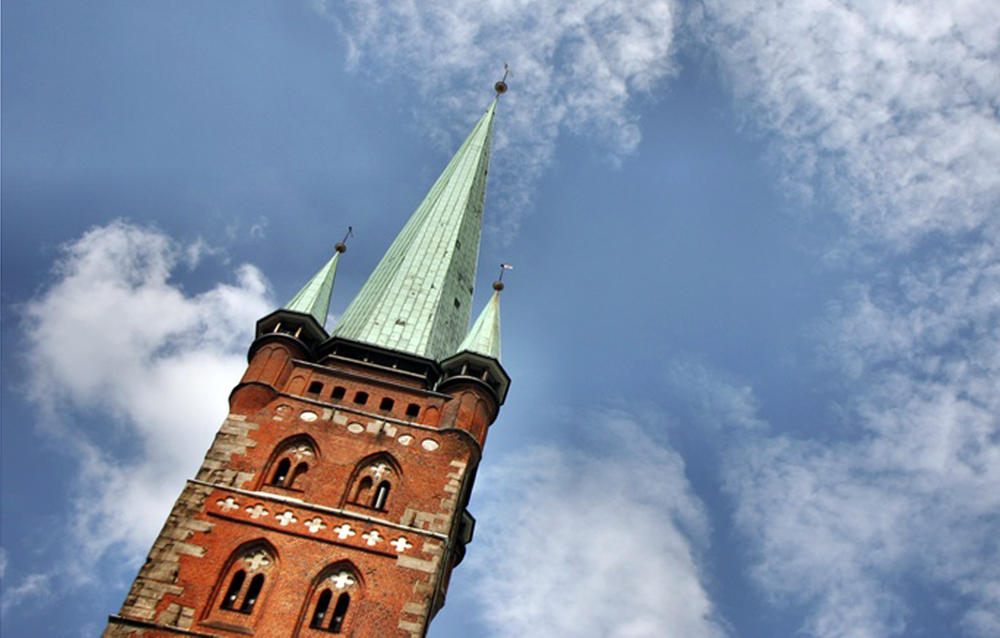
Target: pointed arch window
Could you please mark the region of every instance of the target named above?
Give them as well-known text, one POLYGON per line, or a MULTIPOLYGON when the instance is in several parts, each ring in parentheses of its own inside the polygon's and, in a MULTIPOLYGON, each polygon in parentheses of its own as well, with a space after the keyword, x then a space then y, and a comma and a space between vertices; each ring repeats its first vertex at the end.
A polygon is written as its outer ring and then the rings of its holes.
POLYGON ((356 468, 352 485, 348 493, 347 502, 353 504, 377 510, 384 511, 388 508, 389 499, 393 482, 398 482, 400 478, 399 466, 392 457, 386 454, 380 454, 364 460, 356 468))
POLYGON ((310 594, 307 598, 305 612, 302 617, 308 624, 298 635, 345 634, 350 632, 352 613, 352 606, 361 596, 361 586, 359 574, 350 563, 342 562, 323 569, 315 580, 310 594))
POLYGON ((287 489, 302 490, 302 478, 308 471, 311 464, 315 463, 318 453, 316 446, 312 439, 306 435, 301 435, 285 440, 277 446, 265 469, 263 484, 287 489))
POLYGON ((276 555, 272 547, 265 541, 261 540, 239 547, 230 557, 219 576, 216 601, 208 611, 208 622, 238 623, 249 627, 256 619, 276 570, 276 555))

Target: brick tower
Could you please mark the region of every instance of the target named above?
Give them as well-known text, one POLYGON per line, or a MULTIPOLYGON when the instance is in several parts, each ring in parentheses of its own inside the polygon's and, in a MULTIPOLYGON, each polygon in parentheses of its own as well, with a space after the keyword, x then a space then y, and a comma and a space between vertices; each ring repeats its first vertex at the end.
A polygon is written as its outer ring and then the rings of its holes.
POLYGON ((330 333, 323 327, 343 246, 286 306, 259 320, 246 372, 230 396, 230 411, 194 480, 189 479, 118 614, 110 617, 104 636, 217 636, 318 637, 333 634, 360 637, 425 636, 429 622, 443 604, 451 571, 462 560, 475 523, 466 508, 488 429, 505 398, 510 380, 500 363, 499 285, 481 315, 469 329, 494 115, 498 101, 494 100, 330 333))

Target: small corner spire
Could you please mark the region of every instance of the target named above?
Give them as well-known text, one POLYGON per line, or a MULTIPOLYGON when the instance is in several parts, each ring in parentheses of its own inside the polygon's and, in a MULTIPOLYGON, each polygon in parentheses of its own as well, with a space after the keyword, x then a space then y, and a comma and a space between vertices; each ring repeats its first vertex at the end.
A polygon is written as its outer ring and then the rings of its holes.
POLYGON ((353 229, 349 226, 348 231, 343 240, 335 245, 334 255, 328 261, 307 283, 283 309, 304 314, 311 315, 322 328, 325 324, 334 285, 338 263, 340 255, 346 251, 346 241, 353 234, 353 229))

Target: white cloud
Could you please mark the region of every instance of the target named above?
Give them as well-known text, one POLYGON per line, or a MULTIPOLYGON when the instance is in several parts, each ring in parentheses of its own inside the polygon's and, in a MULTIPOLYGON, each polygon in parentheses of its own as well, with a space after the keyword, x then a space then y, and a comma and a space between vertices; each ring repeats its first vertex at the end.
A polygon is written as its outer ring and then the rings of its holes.
POLYGON ((659 81, 673 73, 673 34, 676 10, 673 0, 585 0, 553 2, 514 0, 471 1, 437 0, 415 3, 388 3, 360 0, 334 6, 326 0, 314 0, 314 6, 340 24, 349 46, 349 63, 395 80, 405 77, 408 89, 415 83, 428 110, 418 115, 446 146, 453 147, 455 138, 468 132, 468 122, 478 105, 485 106, 505 60, 514 70, 510 93, 503 98, 502 126, 498 126, 491 181, 493 188, 502 183, 505 202, 493 209, 503 218, 494 223, 504 238, 512 236, 527 205, 535 178, 552 160, 556 139, 565 130, 597 140, 616 158, 634 151, 641 137, 637 118, 629 108, 634 96, 650 91, 659 81))
POLYGON ((479 534, 469 560, 477 575, 476 583, 492 635, 527 637, 571 636, 658 637, 667 635, 693 637, 725 635, 701 579, 698 559, 706 549, 707 525, 700 503, 685 478, 683 463, 678 453, 650 439, 644 430, 652 424, 624 412, 598 415, 580 431, 594 438, 600 454, 564 448, 539 447, 487 467, 477 481, 477 502, 481 503, 479 534))
POLYGON ((43 596, 48 596, 51 592, 49 575, 34 573, 29 575, 17 586, 3 588, 3 592, 0 596, 0 614, 6 614, 9 610, 17 607, 31 600, 43 596))
MULTIPOLYGON (((1000 4, 986 0, 961 0, 957 2, 809 0, 795 3, 708 0, 704 5, 703 34, 718 53, 744 117, 774 137, 774 148, 789 188, 833 202, 845 236, 833 240, 844 255, 884 255, 870 280, 856 282, 833 308, 819 336, 830 360, 844 372, 843 426, 813 441, 747 431, 745 445, 728 453, 728 486, 736 501, 737 523, 756 548, 754 577, 775 600, 806 605, 805 631, 818 636, 890 636, 905 632, 912 603, 901 583, 909 579, 948 589, 958 600, 959 630, 972 635, 995 635, 1000 619, 1000 551, 994 539, 1000 512, 1000 227, 1000 65, 1000 4)), ((723 412, 714 418, 732 422, 723 412)))
POLYGON ((187 294, 170 278, 180 264, 205 251, 203 245, 181 246, 158 231, 117 222, 93 229, 65 248, 51 285, 27 305, 24 313, 30 397, 41 409, 40 424, 77 463, 77 488, 73 501, 73 550, 82 560, 81 573, 112 546, 122 545, 124 555, 133 561, 147 551, 185 480, 193 475, 227 409, 225 398, 246 364, 242 352, 249 340, 254 321, 270 309, 263 277, 253 266, 239 267, 234 284, 220 284, 200 294, 187 294))
POLYGON ((932 232, 959 233, 986 227, 994 240, 998 234, 996 208, 1000 200, 1000 67, 996 62, 1000 53, 1000 4, 989 0, 958 0, 944 4, 930 0, 809 0, 787 3, 761 2, 757 0, 706 0, 704 30, 709 42, 721 57, 736 98, 747 118, 778 137, 777 150, 790 174, 789 190, 808 189, 818 183, 825 194, 837 199, 854 241, 885 241, 895 248, 906 248, 932 232))
MULTIPOLYGON (((820 637, 878 637, 906 635, 914 629, 907 623, 920 600, 912 597, 911 583, 948 591, 957 622, 956 635, 993 636, 1000 620, 1000 547, 995 540, 1000 517, 1000 427, 995 385, 996 371, 957 370, 946 378, 919 382, 897 371, 867 374, 853 386, 849 423, 863 431, 863 436, 829 443, 768 433, 757 416, 732 408, 732 401, 718 401, 719 396, 739 397, 738 406, 758 404, 742 384, 723 390, 728 381, 702 368, 697 384, 688 383, 690 369, 683 376, 686 387, 704 390, 700 399, 707 422, 734 428, 734 444, 723 451, 724 482, 735 503, 735 524, 752 546, 751 575, 778 607, 804 610, 803 632, 820 637), (984 397, 994 404, 980 404, 984 397)), ((825 438, 845 439, 835 430, 825 438)))

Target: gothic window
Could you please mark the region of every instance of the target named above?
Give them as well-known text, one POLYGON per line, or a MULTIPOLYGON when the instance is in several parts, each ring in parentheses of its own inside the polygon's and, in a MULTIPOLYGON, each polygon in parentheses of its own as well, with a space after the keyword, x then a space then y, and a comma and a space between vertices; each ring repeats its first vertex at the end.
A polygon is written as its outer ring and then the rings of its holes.
POLYGON ((393 481, 399 481, 400 475, 398 465, 390 455, 382 453, 364 460, 357 466, 348 495, 347 502, 377 510, 386 511, 393 481))
POLYGON ((364 476, 358 483, 352 502, 359 504, 367 504, 370 499, 373 482, 371 476, 364 476))
MULTIPOLYGON (((241 614, 245 616, 253 616, 255 610, 260 607, 260 602, 265 594, 268 580, 272 575, 275 568, 274 550, 264 541, 258 541, 237 549, 228 562, 220 577, 219 587, 222 596, 217 605, 218 609, 233 614, 241 614)), ((233 619, 239 616, 224 616, 233 619)))
POLYGON ((380 406, 380 410, 386 411, 390 411, 394 408, 394 403, 393 399, 386 397, 381 400, 380 406))
POLYGON ((287 489, 302 489, 300 478, 308 471, 310 464, 315 462, 317 455, 317 449, 311 437, 304 435, 298 435, 284 441, 276 447, 264 473, 266 484, 287 489))
POLYGON ((289 458, 282 458, 279 463, 270 482, 274 485, 284 486, 288 479, 291 462, 289 458))
POLYGON ((298 635, 321 635, 317 632, 337 634, 347 634, 350 630, 352 597, 356 599, 361 595, 360 579, 352 565, 344 562, 326 567, 318 576, 307 599, 303 622, 308 622, 307 629, 299 631, 298 635))
POLYGON ((390 488, 390 483, 387 481, 382 481, 376 490, 372 502, 372 507, 376 509, 383 510, 387 501, 390 488))
POLYGON ((232 610, 236 608, 236 602, 239 596, 242 591, 246 576, 246 572, 241 569, 235 573, 225 594, 221 607, 227 610, 232 610))
POLYGON ((354 399, 355 404, 363 405, 367 403, 369 397, 368 393, 364 392, 356 392, 354 399))

